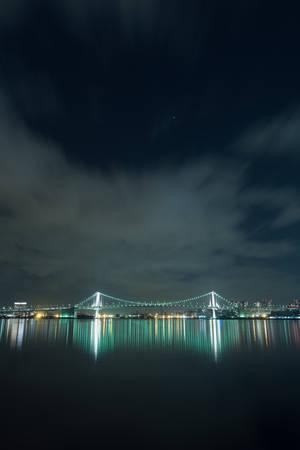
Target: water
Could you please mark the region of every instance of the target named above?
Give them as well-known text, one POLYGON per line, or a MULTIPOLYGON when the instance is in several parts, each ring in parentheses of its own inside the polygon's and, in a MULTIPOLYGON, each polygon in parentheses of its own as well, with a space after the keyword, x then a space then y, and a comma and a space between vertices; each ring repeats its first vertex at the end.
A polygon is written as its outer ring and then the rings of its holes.
POLYGON ((1 402, 1 449, 44 448, 60 449, 124 447, 129 444, 131 448, 190 448, 272 449, 279 444, 283 448, 294 448, 299 441, 300 395, 300 320, 243 320, 239 321, 187 320, 158 320, 154 321, 122 320, 13 320, 0 320, 1 402))

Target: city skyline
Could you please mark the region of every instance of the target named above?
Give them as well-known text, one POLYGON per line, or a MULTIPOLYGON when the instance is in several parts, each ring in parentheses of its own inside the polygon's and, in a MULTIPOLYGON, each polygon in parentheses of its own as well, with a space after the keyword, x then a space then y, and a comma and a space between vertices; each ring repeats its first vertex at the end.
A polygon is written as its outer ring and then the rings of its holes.
POLYGON ((217 320, 222 319, 282 319, 300 319, 300 300, 294 299, 288 303, 279 304, 273 303, 272 298, 254 302, 226 298, 214 291, 193 297, 189 297, 181 299, 127 299, 116 297, 97 291, 92 295, 72 304, 59 304, 53 305, 33 304, 29 302, 20 301, 0 307, 0 318, 39 319, 92 319, 96 320, 109 318, 118 319, 209 319, 217 320))

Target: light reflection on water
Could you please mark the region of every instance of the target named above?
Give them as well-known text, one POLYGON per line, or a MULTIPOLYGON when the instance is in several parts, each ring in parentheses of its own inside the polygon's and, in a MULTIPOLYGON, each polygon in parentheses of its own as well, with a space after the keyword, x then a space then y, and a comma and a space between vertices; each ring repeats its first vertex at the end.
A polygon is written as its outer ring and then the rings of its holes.
POLYGON ((43 343, 47 345, 64 345, 90 354, 96 359, 107 353, 119 351, 142 351, 158 350, 164 352, 191 352, 205 354, 216 361, 223 355, 229 352, 239 352, 252 349, 273 350, 295 346, 300 349, 300 321, 294 320, 197 320, 173 319, 141 321, 137 320, 115 320, 111 319, 77 320, 64 319, 56 320, 40 320, 10 319, 8 320, 0 320, 0 343, 14 349, 20 350, 27 345, 37 343, 43 343))
POLYGON ((221 449, 229 442, 231 450, 256 450, 297 448, 299 444, 300 364, 300 320, 195 320, 185 319, 147 320, 122 320, 102 319, 88 320, 56 319, 25 320, 0 320, 0 349, 1 367, 0 374, 2 422, 2 430, 7 431, 11 441, 9 448, 24 448, 24 441, 32 448, 71 449, 130 447, 155 449, 161 441, 166 449, 200 448, 209 449, 221 449))

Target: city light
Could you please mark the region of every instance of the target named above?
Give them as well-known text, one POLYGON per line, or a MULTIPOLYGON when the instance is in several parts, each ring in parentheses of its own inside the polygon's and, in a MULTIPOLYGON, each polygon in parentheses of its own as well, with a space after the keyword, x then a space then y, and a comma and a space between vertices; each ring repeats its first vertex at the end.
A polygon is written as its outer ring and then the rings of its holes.
POLYGON ((31 305, 24 302, 16 302, 10 307, 2 307, 0 313, 2 317, 35 318, 42 318, 57 319, 62 318, 87 319, 91 318, 102 319, 155 319, 159 320, 164 319, 194 319, 198 318, 211 320, 224 319, 247 319, 251 318, 259 320, 291 318, 298 318, 300 313, 300 304, 295 300, 288 304, 277 305, 270 301, 253 302, 237 301, 230 300, 213 291, 200 295, 171 301, 155 300, 151 301, 127 300, 97 292, 75 305, 53 305, 49 306, 31 305))

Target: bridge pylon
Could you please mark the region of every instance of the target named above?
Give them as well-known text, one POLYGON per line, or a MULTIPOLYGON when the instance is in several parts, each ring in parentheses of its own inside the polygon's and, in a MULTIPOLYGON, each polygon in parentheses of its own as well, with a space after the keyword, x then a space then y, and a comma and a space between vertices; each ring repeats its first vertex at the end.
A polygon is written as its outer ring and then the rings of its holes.
POLYGON ((95 302, 93 306, 94 306, 95 310, 95 318, 98 318, 99 316, 99 310, 103 305, 101 293, 98 290, 95 294, 95 302))
POLYGON ((213 291, 209 294, 211 294, 210 309, 211 308, 213 313, 213 317, 211 318, 216 319, 216 310, 220 308, 219 307, 216 302, 215 296, 215 292, 213 291))

